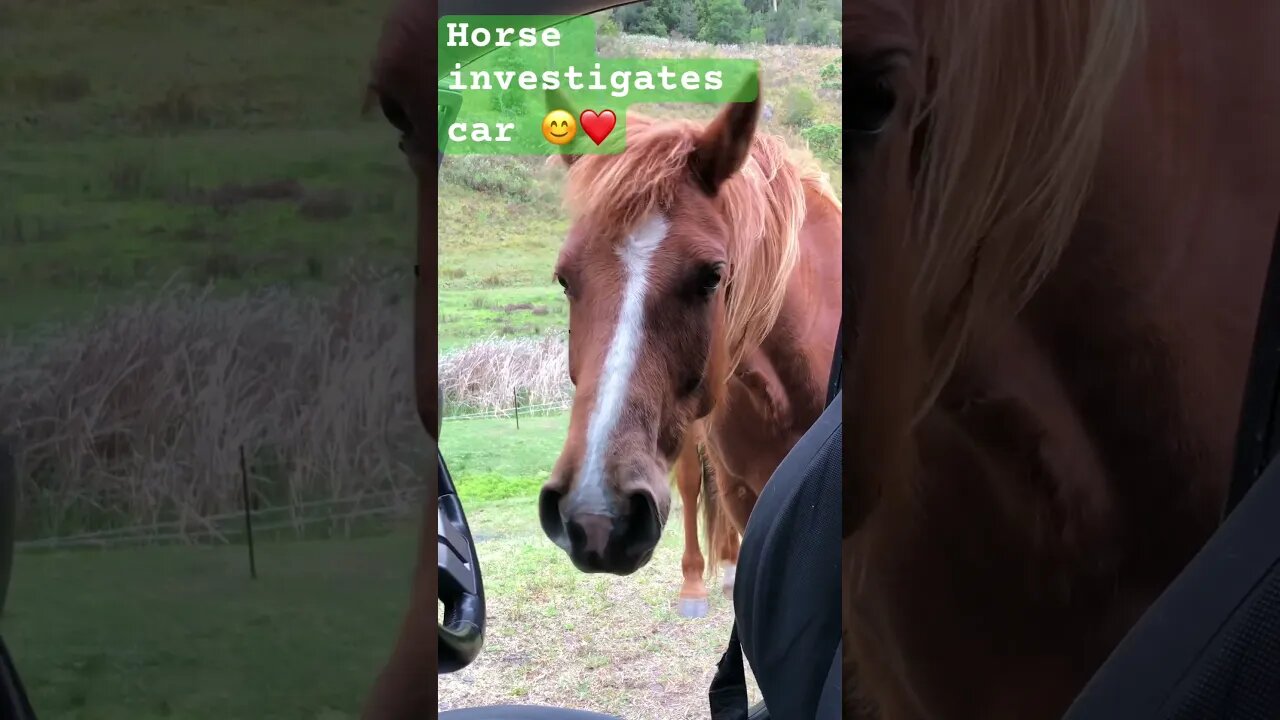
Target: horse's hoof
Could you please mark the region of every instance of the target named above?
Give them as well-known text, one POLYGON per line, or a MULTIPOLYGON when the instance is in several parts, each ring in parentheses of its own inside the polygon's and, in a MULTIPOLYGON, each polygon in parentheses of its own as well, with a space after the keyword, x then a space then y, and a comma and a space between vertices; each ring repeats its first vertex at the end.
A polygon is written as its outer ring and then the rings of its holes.
POLYGON ((690 619, 695 619, 705 617, 709 610, 709 602, 707 598, 680 598, 678 602, 678 614, 682 617, 690 619))
POLYGON ((726 565, 724 568, 724 576, 722 582, 722 592, 725 597, 732 601, 733 597, 736 578, 736 565, 726 565))

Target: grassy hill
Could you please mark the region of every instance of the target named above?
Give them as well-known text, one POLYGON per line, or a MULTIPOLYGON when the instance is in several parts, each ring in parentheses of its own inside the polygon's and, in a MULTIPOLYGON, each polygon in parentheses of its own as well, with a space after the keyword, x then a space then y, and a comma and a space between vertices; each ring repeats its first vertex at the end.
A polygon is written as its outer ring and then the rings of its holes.
POLYGON ((0 299, 0 325, 11 327, 78 317, 90 306, 145 292, 174 277, 198 284, 213 282, 231 292, 267 283, 318 284, 335 276, 349 257, 412 264, 409 228, 413 216, 408 176, 388 125, 359 115, 369 56, 388 2, 287 3, 276 0, 223 2, 110 0, 102 1, 8 2, 0 6, 0 299))
MULTIPOLYGON (((387 1, 334 0, 303 5, 279 0, 179 0, 159 5, 141 0, 65 0, 35 3, 7 1, 0 9, 0 329, 82 317, 88 309, 147 292, 172 278, 235 292, 272 283, 313 290, 331 284, 351 261, 406 267, 412 263, 412 189, 392 132, 380 118, 361 118, 359 111, 368 63, 387 1)), ((531 333, 555 323, 556 293, 548 274, 564 229, 554 179, 540 179, 534 162, 499 160, 494 168, 466 165, 446 173, 441 190, 441 316, 447 348, 488 333, 531 333)), ((601 52, 608 55, 758 57, 763 61, 774 130, 799 137, 781 122, 796 91, 810 94, 815 101, 802 122, 839 122, 839 100, 820 87, 819 70, 838 56, 837 48, 732 47, 626 35, 601 38, 601 52)), ((715 108, 686 105, 643 109, 651 113, 708 116, 715 108)))

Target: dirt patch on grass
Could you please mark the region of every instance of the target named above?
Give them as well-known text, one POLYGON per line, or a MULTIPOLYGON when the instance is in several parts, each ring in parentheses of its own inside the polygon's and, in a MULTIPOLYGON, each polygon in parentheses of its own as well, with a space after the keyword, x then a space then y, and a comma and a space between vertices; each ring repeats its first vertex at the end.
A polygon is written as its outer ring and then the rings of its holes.
POLYGON ((299 204, 299 212, 302 217, 309 220, 318 221, 336 220, 344 218, 350 215, 353 209, 350 202, 342 192, 331 192, 309 198, 299 204))
MULTIPOLYGON (((532 303, 525 302, 521 303, 516 303, 508 304, 502 307, 502 311, 508 315, 523 311, 526 311, 535 316, 545 316, 549 314, 550 310, 547 306, 541 305, 536 305, 532 303)), ((483 301, 478 307, 484 307, 483 301)))
MULTIPOLYGON (((301 218, 313 221, 330 221, 348 217, 354 210, 354 204, 348 193, 339 189, 317 190, 308 189, 297 179, 279 179, 250 183, 229 182, 210 188, 181 188, 171 189, 170 198, 178 202, 209 206, 222 216, 243 205, 256 202, 279 202, 295 204, 301 218)), ((128 190, 141 183, 140 172, 130 166, 124 167, 110 178, 113 187, 128 190)))

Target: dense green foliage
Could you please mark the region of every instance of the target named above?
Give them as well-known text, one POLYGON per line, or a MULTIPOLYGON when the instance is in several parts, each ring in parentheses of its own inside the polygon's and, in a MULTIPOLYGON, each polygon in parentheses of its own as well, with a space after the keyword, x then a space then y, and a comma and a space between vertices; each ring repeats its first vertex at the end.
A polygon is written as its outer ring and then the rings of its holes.
POLYGON ((763 42, 773 44, 840 45, 840 3, 833 0, 659 0, 648 1, 614 10, 606 32, 611 32, 616 28, 624 32, 662 36, 674 35, 716 43, 763 42))
POLYGON ((841 129, 838 125, 827 123, 808 127, 801 133, 814 155, 837 165, 842 165, 842 142, 841 129))
POLYGON ((821 69, 819 74, 821 88, 838 91, 842 89, 842 58, 838 57, 821 69))
POLYGON ((817 108, 817 102, 812 92, 802 86, 793 86, 787 90, 783 100, 783 111, 781 119, 784 125, 797 129, 803 129, 813 125, 817 108))

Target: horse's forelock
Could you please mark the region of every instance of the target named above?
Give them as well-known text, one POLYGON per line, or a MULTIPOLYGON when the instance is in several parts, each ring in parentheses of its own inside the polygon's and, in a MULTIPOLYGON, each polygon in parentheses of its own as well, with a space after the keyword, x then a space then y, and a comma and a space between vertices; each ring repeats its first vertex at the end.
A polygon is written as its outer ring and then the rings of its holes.
POLYGON ((686 172, 685 159, 692 150, 696 139, 696 123, 679 120, 656 124, 643 116, 629 115, 625 150, 622 154, 581 156, 570 168, 566 185, 565 204, 575 220, 589 216, 607 227, 630 228, 648 216, 665 211, 670 206, 686 172))

